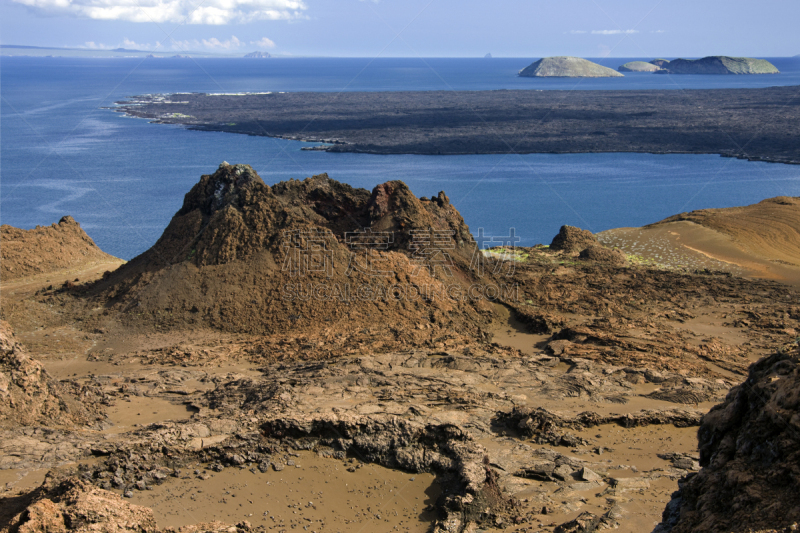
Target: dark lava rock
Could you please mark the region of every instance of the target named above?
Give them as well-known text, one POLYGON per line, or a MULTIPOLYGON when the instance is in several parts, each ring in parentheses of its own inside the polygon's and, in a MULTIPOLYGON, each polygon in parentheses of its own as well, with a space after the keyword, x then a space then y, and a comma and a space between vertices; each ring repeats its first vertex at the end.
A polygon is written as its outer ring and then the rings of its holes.
POLYGON ((588 512, 582 513, 575 519, 560 525, 555 528, 554 533, 590 533, 596 531, 602 520, 600 517, 588 512))
POLYGON ((590 231, 571 226, 565 225, 560 228, 559 233, 554 237, 550 245, 551 250, 571 252, 578 252, 587 248, 592 245, 598 245, 597 238, 590 231))
POLYGON ((684 478, 664 512, 661 523, 656 531, 678 533, 694 531, 715 532, 739 532, 790 527, 800 520, 800 507, 798 497, 800 493, 800 348, 794 343, 750 366, 748 380, 732 389, 723 403, 714 407, 703 419, 698 434, 701 470, 684 478))

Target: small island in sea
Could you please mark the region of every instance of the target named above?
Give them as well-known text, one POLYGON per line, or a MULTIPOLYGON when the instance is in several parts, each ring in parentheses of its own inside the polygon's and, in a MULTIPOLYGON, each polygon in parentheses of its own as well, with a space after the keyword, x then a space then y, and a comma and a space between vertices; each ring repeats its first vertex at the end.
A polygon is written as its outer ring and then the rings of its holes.
POLYGON ((662 66, 666 73, 673 74, 731 74, 736 75, 759 74, 779 74, 780 72, 773 64, 766 60, 753 58, 720 56, 709 56, 697 60, 681 59, 676 59, 662 66))
POLYGON ((271 56, 269 53, 265 52, 257 51, 255 51, 244 55, 244 58, 271 58, 271 56))
POLYGON ((621 77, 624 75, 611 69, 585 59, 568 56, 551 57, 543 58, 533 63, 519 72, 519 76, 524 77, 621 77))
POLYGON ((657 65, 652 62, 637 61, 633 61, 624 64, 617 68, 621 72, 654 72, 662 67, 657 65))

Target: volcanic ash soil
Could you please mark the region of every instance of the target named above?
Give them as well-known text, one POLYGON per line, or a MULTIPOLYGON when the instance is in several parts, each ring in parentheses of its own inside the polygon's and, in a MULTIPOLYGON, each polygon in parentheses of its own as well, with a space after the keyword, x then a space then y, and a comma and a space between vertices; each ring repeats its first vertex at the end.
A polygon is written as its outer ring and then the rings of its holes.
MULTIPOLYGON (((2 368, 0 374, 0 531, 290 531, 470 531, 589 531, 612 527, 626 532, 711 530, 740 531, 790 527, 797 518, 792 473, 797 462, 796 347, 800 315, 796 292, 787 285, 685 266, 679 268, 645 262, 603 246, 593 234, 565 226, 550 246, 487 250, 483 272, 472 269, 476 247, 463 220, 444 195, 417 199, 398 181, 368 191, 353 189, 324 176, 266 186, 248 166, 225 165, 196 184, 154 248, 111 273, 95 270, 76 284, 54 283, 64 271, 17 279, 3 288, 2 368), (350 256, 348 234, 368 227, 398 236, 376 255, 396 271, 396 279, 371 282, 381 287, 412 279, 414 254, 407 229, 444 231, 451 239, 452 278, 442 271, 420 272, 425 283, 466 286, 504 283, 514 288, 482 301, 377 299, 365 304, 282 300, 271 291, 298 280, 282 269, 287 252, 281 238, 298 230, 330 236, 331 258, 350 256)), ((347 275, 347 261, 331 270, 333 280, 365 280, 347 275)))

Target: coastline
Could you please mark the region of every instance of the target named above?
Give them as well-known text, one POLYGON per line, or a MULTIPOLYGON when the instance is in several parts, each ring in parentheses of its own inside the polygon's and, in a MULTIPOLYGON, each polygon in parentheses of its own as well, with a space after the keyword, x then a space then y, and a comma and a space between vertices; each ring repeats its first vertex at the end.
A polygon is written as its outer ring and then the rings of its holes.
POLYGON ((114 111, 155 123, 180 125, 192 130, 225 132, 326 144, 305 149, 312 150, 386 155, 397 154, 440 155, 532 153, 599 153, 712 154, 754 161, 800 164, 800 151, 795 124, 800 123, 800 105, 796 97, 797 86, 758 89, 722 89, 623 91, 570 91, 568 97, 560 91, 501 90, 495 91, 426 91, 345 93, 341 94, 301 92, 221 95, 180 92, 180 101, 172 101, 169 95, 140 95, 118 103, 114 111))

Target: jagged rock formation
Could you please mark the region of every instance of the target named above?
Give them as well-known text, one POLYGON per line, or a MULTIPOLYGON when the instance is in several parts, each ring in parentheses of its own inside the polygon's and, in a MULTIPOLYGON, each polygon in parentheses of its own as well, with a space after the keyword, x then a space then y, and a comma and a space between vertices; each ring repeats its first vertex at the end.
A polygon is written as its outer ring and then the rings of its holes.
POLYGON ((800 491, 800 347, 794 343, 752 365, 747 380, 742 384, 732 389, 723 403, 714 407, 703 419, 698 435, 701 469, 699 473, 685 477, 664 512, 662 523, 656 531, 678 533, 694 531, 717 532, 740 532, 790 527, 800 521, 798 498, 800 491))
POLYGON ((204 175, 186 196, 184 203, 154 246, 92 287, 87 293, 132 320, 167 327, 178 325, 209 325, 223 330, 256 333, 319 328, 319 324, 343 318, 349 327, 362 328, 368 324, 414 329, 446 326, 477 337, 488 303, 467 298, 469 283, 476 280, 470 266, 478 250, 466 224, 443 192, 433 198, 416 198, 402 181, 387 182, 370 191, 349 187, 323 175, 266 186, 252 167, 225 163, 212 175, 204 175))
POLYGON ((660 69, 661 67, 652 62, 634 61, 633 62, 629 62, 622 65, 617 69, 621 72, 654 72, 660 69))
POLYGON ((242 56, 245 58, 270 58, 271 56, 268 52, 256 51, 255 51, 242 56))
POLYGON ((566 56, 558 56, 540 59, 519 72, 519 76, 526 77, 622 77, 623 75, 611 69, 581 58, 566 56))
POLYGON ((676 59, 669 62, 664 68, 669 74, 779 74, 778 69, 767 60, 751 58, 720 56, 709 56, 698 60, 676 59))
POLYGON ((560 229, 559 233, 554 237, 550 245, 551 250, 570 252, 579 252, 593 245, 598 245, 597 239, 592 232, 568 225, 564 225, 560 229))
POLYGON ((115 262, 119 260, 101 250, 72 217, 64 216, 57 224, 25 230, 6 225, 0 226, 1 255, 0 268, 0 276, 4 282, 33 275, 83 267, 100 262, 115 262))
POLYGON ((83 424, 88 421, 89 415, 84 403, 65 389, 50 376, 41 364, 27 355, 21 345, 17 343, 9 324, 0 319, 0 427, 12 427, 38 425, 57 426, 64 425, 83 424))
POLYGON ((665 68, 670 62, 669 60, 661 59, 656 59, 649 62, 650 63, 660 68, 665 68))

